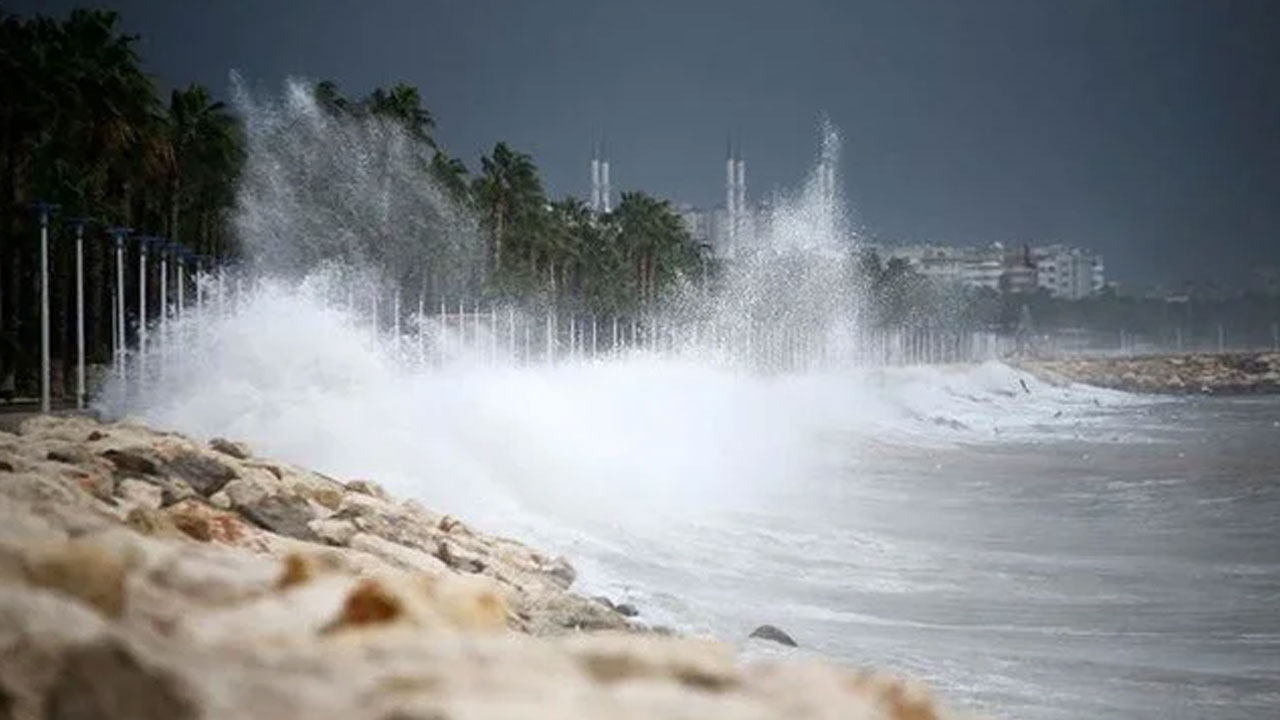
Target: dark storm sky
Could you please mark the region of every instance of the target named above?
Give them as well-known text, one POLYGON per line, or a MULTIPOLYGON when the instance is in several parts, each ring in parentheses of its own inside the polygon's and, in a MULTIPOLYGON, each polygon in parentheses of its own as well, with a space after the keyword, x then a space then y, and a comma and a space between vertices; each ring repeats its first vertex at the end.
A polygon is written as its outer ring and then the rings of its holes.
MULTIPOLYGON (((553 194, 586 194, 590 139, 601 132, 608 138, 615 188, 637 188, 706 206, 720 202, 726 136, 740 132, 745 141, 751 195, 796 185, 815 154, 817 122, 824 112, 843 132, 846 150, 841 167, 849 201, 867 234, 888 240, 1059 241, 1095 248, 1107 255, 1109 271, 1127 285, 1211 278, 1239 280, 1260 266, 1280 266, 1280 2, 1137 0, 1062 1, 1030 0, 831 2, 506 1, 408 2, 251 1, 187 2, 115 2, 129 31, 142 34, 145 63, 164 87, 197 80, 225 93, 229 69, 237 69, 255 86, 277 87, 286 75, 334 79, 354 95, 398 80, 420 86, 444 145, 475 168, 477 155, 501 138, 534 155, 553 194)), ((11 12, 62 12, 76 2, 6 2, 11 12)))

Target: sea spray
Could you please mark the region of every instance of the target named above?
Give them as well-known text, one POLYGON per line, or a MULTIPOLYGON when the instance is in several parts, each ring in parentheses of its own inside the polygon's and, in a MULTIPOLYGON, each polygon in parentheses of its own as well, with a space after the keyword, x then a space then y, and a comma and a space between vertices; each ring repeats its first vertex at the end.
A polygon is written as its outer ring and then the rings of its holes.
MULTIPOLYGON (((858 352, 860 288, 852 268, 856 241, 836 192, 838 135, 826 125, 816 166, 799 193, 778 195, 754 240, 715 283, 700 285, 687 279, 652 313, 630 328, 632 343, 590 357, 578 332, 565 354, 561 329, 530 305, 477 312, 472 302, 454 303, 479 291, 480 244, 475 222, 420 170, 427 153, 392 126, 370 118, 334 119, 318 108, 310 86, 291 82, 281 98, 261 98, 236 85, 250 153, 240 191, 238 227, 247 258, 234 294, 227 278, 205 277, 209 301, 175 323, 163 371, 107 387, 99 402, 113 415, 130 415, 204 437, 219 435, 242 439, 264 452, 346 478, 366 477, 493 530, 515 533, 575 556, 589 585, 613 575, 620 558, 638 552, 688 559, 725 550, 680 548, 683 528, 714 526, 737 514, 767 513, 774 499, 805 478, 822 476, 849 462, 849 448, 860 441, 967 442, 1081 421, 1109 396, 1047 386, 1006 367, 869 369, 847 363, 858 352), (388 313, 393 287, 449 299, 445 312, 406 318, 399 336, 388 313), (497 338, 538 338, 546 325, 547 351, 495 352, 497 338)), ((699 610, 667 604, 672 615, 699 610)))

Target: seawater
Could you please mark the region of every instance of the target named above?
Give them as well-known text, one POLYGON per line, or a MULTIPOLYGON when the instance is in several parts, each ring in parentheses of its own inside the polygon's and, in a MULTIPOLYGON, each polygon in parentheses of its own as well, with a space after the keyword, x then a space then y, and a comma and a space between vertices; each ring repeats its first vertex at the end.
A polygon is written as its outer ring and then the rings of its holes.
POLYGON ((740 642, 750 656, 785 652, 744 638, 756 624, 772 623, 792 633, 805 653, 908 672, 929 681, 954 703, 1008 717, 1262 717, 1280 714, 1280 406, 1275 397, 1237 400, 1145 398, 1075 385, 1054 386, 1002 364, 874 369, 808 375, 765 375, 686 357, 636 353, 551 366, 480 367, 465 362, 426 371, 401 364, 355 319, 283 287, 266 284, 233 311, 203 318, 171 374, 108 409, 203 437, 222 435, 247 440, 258 451, 342 477, 376 478, 394 492, 567 556, 580 570, 579 590, 636 603, 644 621, 740 642))

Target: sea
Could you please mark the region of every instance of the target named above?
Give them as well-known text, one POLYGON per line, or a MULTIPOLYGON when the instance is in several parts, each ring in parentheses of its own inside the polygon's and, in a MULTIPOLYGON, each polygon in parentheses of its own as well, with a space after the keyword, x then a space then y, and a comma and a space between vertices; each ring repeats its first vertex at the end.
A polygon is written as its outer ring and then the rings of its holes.
POLYGON ((1280 718, 1280 397, 1219 398, 1143 396, 1045 380, 1000 362, 768 374, 706 358, 633 352, 548 365, 455 363, 433 368, 409 367, 354 318, 269 283, 232 311, 204 319, 164 378, 103 401, 105 410, 204 437, 227 436, 248 442, 256 451, 344 478, 373 478, 395 493, 569 558, 578 571, 578 591, 636 605, 640 622, 735 643, 749 662, 794 656, 895 671, 922 679, 953 707, 1008 718, 1280 718), (768 622, 793 636, 798 649, 747 638, 754 628, 768 622))

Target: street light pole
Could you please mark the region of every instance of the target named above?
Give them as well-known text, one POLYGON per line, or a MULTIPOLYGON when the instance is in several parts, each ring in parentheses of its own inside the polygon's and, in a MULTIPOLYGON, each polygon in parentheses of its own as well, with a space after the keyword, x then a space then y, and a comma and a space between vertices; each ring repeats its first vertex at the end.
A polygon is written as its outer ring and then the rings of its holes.
POLYGON ((84 227, 90 220, 86 218, 76 218, 68 221, 75 229, 76 279, 76 325, 77 347, 77 388, 76 405, 77 409, 83 409, 85 405, 86 395, 85 350, 84 303, 83 233, 84 227))
POLYGON ((40 257, 41 279, 40 283, 41 325, 41 412, 46 413, 51 411, 50 367, 49 274, 48 239, 48 216, 57 209, 57 205, 48 203, 37 203, 35 208, 39 215, 40 227, 40 257))
POLYGON ((156 239, 149 236, 138 236, 140 253, 139 258, 139 308, 138 331, 138 376, 139 386, 145 381, 147 345, 148 344, 147 313, 147 245, 156 239))
POLYGON ((132 232, 130 228, 118 227, 112 227, 107 231, 112 235, 114 242, 116 277, 116 317, 115 330, 116 334, 113 351, 113 359, 116 365, 117 375, 120 379, 124 378, 125 371, 124 362, 126 342, 125 323, 125 296, 124 239, 132 232))

